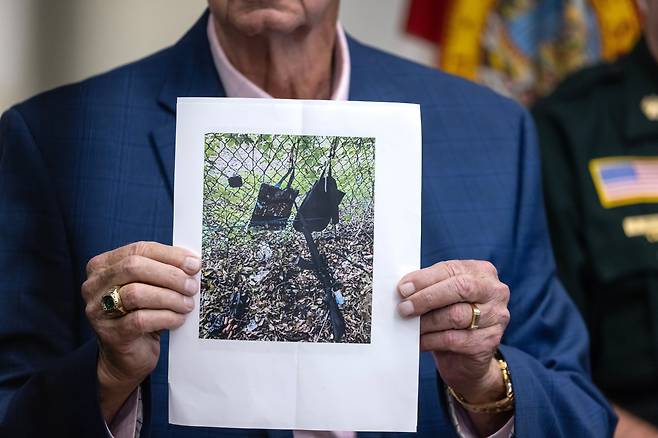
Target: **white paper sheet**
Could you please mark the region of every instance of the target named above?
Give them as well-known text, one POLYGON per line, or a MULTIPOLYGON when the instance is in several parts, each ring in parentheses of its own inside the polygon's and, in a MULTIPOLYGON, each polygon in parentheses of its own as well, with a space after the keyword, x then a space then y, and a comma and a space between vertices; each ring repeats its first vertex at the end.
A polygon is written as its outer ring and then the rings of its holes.
MULTIPOLYGON (((372 431, 416 431, 417 416, 419 319, 404 319, 398 316, 396 306, 400 301, 396 286, 401 276, 420 267, 421 153, 420 111, 418 105, 390 103, 208 98, 179 98, 177 109, 174 221, 174 245, 188 248, 201 255, 204 199, 204 152, 209 133, 226 134, 267 134, 277 139, 284 135, 309 136, 327 144, 333 137, 374 139, 374 252, 369 331, 356 343, 235 340, 250 335, 250 330, 268 332, 268 322, 254 329, 263 317, 250 320, 250 308, 220 304, 216 315, 212 314, 204 324, 226 339, 209 339, 200 337, 200 294, 195 295, 196 307, 181 328, 171 332, 169 354, 169 422, 182 425, 248 428, 372 431)), ((222 187, 223 193, 240 193, 250 181, 249 172, 229 168, 265 160, 262 150, 247 154, 234 152, 233 161, 217 165, 212 177, 224 185, 224 177, 240 176, 242 186, 233 189, 222 187)), ((252 286, 271 273, 264 269, 247 278, 252 286)), ((311 171, 296 161, 297 180, 302 187, 301 173, 311 171)), ((282 153, 272 161, 282 167, 291 154, 282 153)), ((247 147, 251 144, 237 145, 219 135, 227 148, 247 147)), ((328 328, 310 327, 317 336, 327 336, 328 328)), ((333 262, 332 269, 340 275, 340 265, 352 270, 349 260, 346 265, 333 262)), ((358 293, 343 285, 345 295, 358 299, 358 293)), ((336 177, 341 187, 347 180, 345 175, 336 177)), ((260 179, 261 184, 272 171, 265 170, 260 179)), ((268 258, 272 248, 267 249, 259 257, 268 258)), ((301 190, 297 199, 298 207, 305 195, 301 190)), ((267 336, 279 336, 275 326, 267 336)), ((254 208, 253 203, 242 207, 249 212, 254 208)), ((364 181, 358 175, 348 181, 364 181)), ((297 150, 296 160, 303 155, 297 145, 297 150)), ((315 310, 307 310, 310 321, 315 310)), ((317 162, 312 171, 320 172, 317 162)), ((303 277, 311 284, 314 277, 303 277)), ((293 143, 298 137, 287 137, 293 143)), ((341 160, 338 151, 334 160, 341 160)), ((206 223, 206 230, 215 230, 206 223)))

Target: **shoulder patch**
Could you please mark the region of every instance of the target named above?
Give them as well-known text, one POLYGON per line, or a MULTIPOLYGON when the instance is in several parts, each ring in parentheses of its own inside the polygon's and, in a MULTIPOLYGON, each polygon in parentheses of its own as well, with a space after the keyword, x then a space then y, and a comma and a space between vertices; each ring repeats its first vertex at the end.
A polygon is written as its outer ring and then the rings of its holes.
POLYGON ((601 204, 605 208, 611 208, 626 205, 645 203, 658 203, 658 157, 620 156, 616 157, 607 157, 594 159, 589 162, 589 170, 601 204))

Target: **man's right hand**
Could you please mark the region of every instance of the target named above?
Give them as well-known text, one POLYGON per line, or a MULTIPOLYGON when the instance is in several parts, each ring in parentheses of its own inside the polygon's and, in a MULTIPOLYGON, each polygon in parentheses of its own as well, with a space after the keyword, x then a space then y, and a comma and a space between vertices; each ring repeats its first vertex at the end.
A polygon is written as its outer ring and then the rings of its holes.
POLYGON ((86 303, 86 315, 96 333, 99 344, 99 353, 97 369, 100 392, 101 411, 108 425, 127 398, 152 371, 156 366, 160 351, 159 334, 161 330, 179 328, 194 306, 192 296, 199 290, 199 283, 195 276, 201 268, 201 259, 187 250, 154 242, 137 242, 99 255, 91 259, 87 265, 87 279, 82 287, 82 296, 86 303), (121 286, 119 291, 124 309, 128 312, 124 315, 109 314, 102 309, 101 299, 113 286, 121 286))

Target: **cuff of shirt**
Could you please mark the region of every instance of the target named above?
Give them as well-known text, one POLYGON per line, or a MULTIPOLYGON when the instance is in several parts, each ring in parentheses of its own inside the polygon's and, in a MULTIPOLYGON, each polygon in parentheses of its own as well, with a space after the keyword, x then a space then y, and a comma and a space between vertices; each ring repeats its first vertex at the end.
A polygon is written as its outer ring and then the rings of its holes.
MULTIPOLYGON (((450 393, 446 390, 449 411, 452 421, 457 433, 460 438, 477 438, 478 435, 472 422, 468 414, 465 410, 454 398, 450 393)), ((505 425, 493 434, 488 436, 488 438, 511 438, 514 434, 514 416, 512 416, 505 425)))
POLYGON ((138 408, 141 390, 139 386, 136 388, 117 413, 109 426, 106 424, 107 431, 110 438, 135 438, 138 413, 138 408))

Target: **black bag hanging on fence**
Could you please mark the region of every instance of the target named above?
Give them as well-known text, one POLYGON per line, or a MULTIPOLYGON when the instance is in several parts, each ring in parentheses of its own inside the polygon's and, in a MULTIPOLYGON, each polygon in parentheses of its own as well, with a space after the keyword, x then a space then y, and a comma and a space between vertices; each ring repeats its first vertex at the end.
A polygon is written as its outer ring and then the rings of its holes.
POLYGON ((279 230, 285 228, 291 213, 294 202, 297 197, 299 192, 291 187, 295 174, 295 170, 294 159, 291 150, 291 164, 289 169, 285 175, 281 178, 277 184, 273 186, 266 183, 261 183, 256 203, 250 220, 249 227, 261 227, 270 230, 279 230), (288 179, 287 184, 285 188, 281 188, 287 177, 288 179))
POLYGON ((295 230, 299 231, 303 231, 299 215, 303 215, 306 227, 309 231, 321 231, 325 229, 329 223, 337 224, 339 220, 339 206, 345 194, 338 189, 336 180, 332 175, 332 162, 335 151, 336 142, 333 142, 331 147, 328 166, 323 171, 320 178, 315 182, 299 207, 298 212, 293 223, 295 230))

